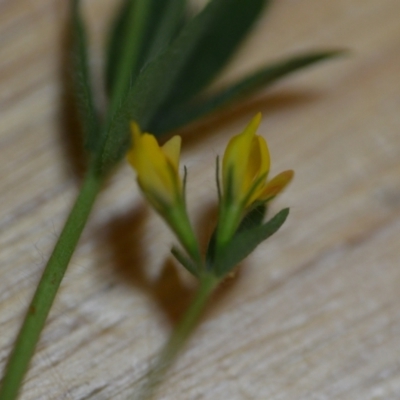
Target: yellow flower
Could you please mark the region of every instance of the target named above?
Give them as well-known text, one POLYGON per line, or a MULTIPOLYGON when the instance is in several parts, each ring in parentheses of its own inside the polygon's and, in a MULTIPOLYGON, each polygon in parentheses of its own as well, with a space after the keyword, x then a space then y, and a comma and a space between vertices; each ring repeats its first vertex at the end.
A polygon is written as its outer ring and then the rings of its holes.
POLYGON ((179 162, 181 143, 181 139, 178 135, 172 138, 162 146, 160 146, 154 136, 148 133, 141 133, 140 129, 137 123, 133 122, 131 125, 132 139, 132 146, 127 155, 128 161, 136 171, 139 185, 152 205, 159 211, 174 204, 182 201, 183 197, 182 183, 179 174, 179 162))
POLYGON ((249 124, 244 131, 231 139, 224 154, 222 168, 222 189, 217 240, 217 246, 221 248, 231 240, 245 214, 253 205, 269 201, 285 188, 292 178, 294 173, 290 170, 284 171, 269 181, 267 180, 270 167, 270 155, 266 140, 261 136, 255 134, 262 118, 259 112, 249 124))
POLYGON ((288 170, 281 173, 271 180, 267 181, 268 174, 270 169, 270 156, 268 147, 264 137, 255 134, 261 121, 261 113, 258 113, 242 133, 233 137, 228 144, 223 159, 222 179, 223 181, 223 196, 227 202, 235 204, 246 209, 257 201, 265 202, 276 196, 289 183, 293 176, 293 171, 288 170))
POLYGON ((141 133, 140 129, 137 123, 133 122, 131 125, 132 141, 132 146, 127 155, 128 161, 137 172, 137 180, 142 191, 150 203, 169 225, 175 233, 181 243, 197 266, 201 265, 201 258, 198 243, 194 233, 189 219, 186 210, 183 185, 179 173, 179 161, 181 145, 181 137, 175 136, 168 141, 162 146, 160 146, 154 136, 148 133, 141 133))

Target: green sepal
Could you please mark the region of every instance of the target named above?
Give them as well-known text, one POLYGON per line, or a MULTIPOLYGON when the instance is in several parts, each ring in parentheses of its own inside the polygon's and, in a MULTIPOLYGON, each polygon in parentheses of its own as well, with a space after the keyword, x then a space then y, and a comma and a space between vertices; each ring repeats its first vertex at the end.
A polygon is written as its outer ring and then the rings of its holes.
POLYGON ((277 232, 285 221, 289 213, 289 209, 287 208, 282 210, 267 222, 261 225, 257 225, 252 228, 245 229, 238 231, 232 239, 223 250, 223 253, 218 255, 214 262, 213 269, 214 274, 218 277, 222 277, 227 274, 250 254, 261 243, 277 232))
POLYGON ((259 69, 250 75, 215 93, 205 97, 201 97, 190 102, 179 105, 174 105, 167 107, 160 111, 151 129, 157 136, 179 128, 214 111, 224 107, 274 83, 289 74, 318 62, 343 54, 341 51, 328 51, 326 52, 319 52, 293 57, 278 63, 266 66, 259 69))
POLYGON ((172 247, 171 252, 172 254, 180 264, 186 268, 191 274, 197 277, 199 276, 198 271, 196 266, 192 261, 192 260, 185 255, 177 248, 176 247, 172 247))
MULTIPOLYGON (((245 216, 241 222, 234 236, 236 236, 246 230, 252 229, 261 225, 265 216, 267 207, 264 202, 255 207, 250 210, 245 216)), ((211 237, 207 248, 206 257, 206 263, 207 269, 211 269, 214 263, 216 254, 216 228, 211 237)))
POLYGON ((197 45, 207 33, 209 26, 213 24, 228 7, 238 0, 212 0, 203 10, 188 22, 170 46, 162 53, 147 64, 141 71, 137 79, 127 92, 108 122, 103 137, 103 142, 101 151, 96 161, 96 167, 102 174, 114 166, 125 154, 129 145, 128 129, 130 120, 137 121, 143 130, 149 130, 150 123, 180 77, 180 73, 186 66, 188 61, 195 51, 197 45))
POLYGON ((251 209, 245 216, 241 222, 239 226, 235 235, 237 235, 242 232, 259 226, 262 225, 266 212, 267 207, 265 203, 264 202, 260 204, 251 209))
POLYGON ((72 47, 71 61, 72 65, 72 75, 75 97, 84 136, 85 147, 89 152, 94 152, 98 145, 100 130, 100 122, 95 107, 95 103, 92 89, 90 72, 88 64, 88 59, 87 40, 85 27, 79 11, 80 4, 80 0, 73 0, 71 3, 71 17, 72 47))
POLYGON ((187 168, 184 164, 183 170, 184 170, 182 182, 182 189, 183 197, 183 201, 186 207, 186 197, 187 181, 187 177, 188 173, 187 168))
POLYGON ((271 1, 267 0, 253 0, 249 1, 239 0, 214 0, 209 3, 215 3, 216 9, 212 19, 208 25, 206 33, 202 37, 196 44, 195 50, 183 69, 179 75, 179 84, 175 86, 168 98, 165 104, 179 104, 187 101, 197 94, 209 84, 218 74, 231 58, 239 45, 245 37, 264 8, 271 1))

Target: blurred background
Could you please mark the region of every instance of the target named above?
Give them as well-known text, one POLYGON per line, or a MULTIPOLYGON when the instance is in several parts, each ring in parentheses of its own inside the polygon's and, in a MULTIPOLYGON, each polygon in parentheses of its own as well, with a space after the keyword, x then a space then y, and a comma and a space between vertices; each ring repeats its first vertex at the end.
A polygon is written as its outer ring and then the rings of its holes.
MULTIPOLYGON (((400 2, 396 0, 274 0, 215 86, 220 86, 270 61, 311 50, 348 49, 347 55, 298 72, 241 103, 183 130, 183 162, 188 168, 188 200, 190 212, 201 238, 212 231, 216 200, 214 169, 216 155, 222 154, 229 138, 240 131, 258 110, 265 116, 259 131, 268 141, 272 157, 272 175, 288 168, 297 172, 292 185, 273 203, 271 213, 289 205, 291 213, 283 228, 244 262, 235 277, 227 281, 216 295, 195 335, 160 389, 158 399, 306 400, 317 399, 387 400, 400 398, 400 251, 399 247, 400 227, 400 2)), ((175 240, 139 195, 134 174, 124 162, 108 181, 106 190, 101 194, 60 290, 26 380, 20 399, 124 399, 139 385, 151 360, 188 303, 194 283, 171 258, 168 251, 175 240)), ((76 195, 82 175, 83 158, 79 148, 79 132, 68 87, 67 42, 68 1, 60 0, 1 0, 0 9, 0 369, 4 364, 44 265, 76 195)), ((100 84, 106 33, 119 2, 104 0, 83 1, 85 17, 90 28, 91 58, 100 107, 104 101, 100 84)))

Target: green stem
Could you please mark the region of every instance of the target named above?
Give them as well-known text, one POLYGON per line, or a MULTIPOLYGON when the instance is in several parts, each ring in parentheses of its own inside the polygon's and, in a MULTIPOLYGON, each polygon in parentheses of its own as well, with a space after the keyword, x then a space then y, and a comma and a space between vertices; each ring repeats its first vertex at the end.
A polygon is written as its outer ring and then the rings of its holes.
POLYGON ((46 320, 70 260, 87 220, 102 183, 102 178, 90 171, 84 180, 81 190, 71 211, 44 271, 28 310, 5 369, 5 373, 0 390, 0 400, 13 400, 17 398, 18 392, 46 320))
POLYGON ((147 376, 147 380, 144 385, 137 398, 139 400, 151 400, 155 390, 162 380, 167 370, 176 358, 182 348, 183 348, 191 334, 194 330, 203 310, 213 291, 219 283, 219 279, 209 273, 201 279, 200 286, 191 304, 182 319, 172 333, 168 341, 160 353, 156 364, 147 376))
POLYGON ((230 241, 234 235, 240 223, 240 219, 242 211, 242 209, 235 205, 226 205, 224 204, 220 206, 218 221, 218 225, 216 235, 216 251, 217 255, 223 252, 223 250, 230 241))
POLYGON ((125 94, 130 87, 132 76, 136 69, 146 27, 147 17, 149 13, 152 2, 148 0, 136 0, 129 8, 128 22, 125 29, 122 47, 125 50, 119 63, 116 82, 112 92, 111 103, 109 110, 108 118, 112 118, 119 106, 120 106, 125 94))
POLYGON ((201 269, 203 262, 202 260, 198 242, 194 233, 191 223, 187 214, 186 207, 183 201, 170 208, 166 207, 166 209, 163 215, 168 223, 187 252, 195 262, 198 268, 201 269))

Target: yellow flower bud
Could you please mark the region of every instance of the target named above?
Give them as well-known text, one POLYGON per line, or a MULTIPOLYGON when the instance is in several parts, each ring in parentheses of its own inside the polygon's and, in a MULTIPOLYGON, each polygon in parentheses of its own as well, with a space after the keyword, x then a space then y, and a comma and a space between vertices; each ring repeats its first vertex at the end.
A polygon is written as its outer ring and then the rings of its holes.
POLYGON ((168 141, 162 146, 159 145, 155 137, 148 133, 141 133, 140 129, 137 123, 133 122, 131 125, 132 139, 132 146, 127 155, 128 161, 137 173, 137 180, 142 191, 150 203, 169 225, 175 233, 179 240, 199 269, 202 262, 200 254, 199 247, 186 211, 183 185, 179 173, 179 163, 181 144, 181 137, 175 136, 168 141))
POLYGON ((263 136, 255 135, 261 121, 261 113, 258 113, 242 133, 233 137, 228 144, 223 159, 222 179, 223 181, 223 197, 244 208, 251 206, 255 201, 266 201, 277 195, 290 181, 293 176, 293 171, 289 170, 283 172, 270 181, 267 181, 268 174, 270 169, 270 156, 268 146, 263 136))
POLYGON ((132 141, 132 146, 127 156, 128 161, 137 172, 137 180, 143 192, 154 207, 159 211, 178 203, 182 202, 183 196, 183 191, 181 179, 179 175, 179 162, 181 143, 181 137, 175 136, 162 146, 160 146, 154 136, 148 133, 142 134, 136 122, 131 123, 132 141))
POLYGON ((222 189, 218 233, 217 237, 218 245, 222 246, 228 242, 234 234, 246 212, 255 204, 267 202, 280 193, 291 180, 294 173, 290 170, 284 171, 271 180, 267 180, 270 168, 270 156, 267 143, 264 138, 256 133, 261 121, 261 113, 258 113, 252 120, 243 132, 233 137, 229 142, 223 157, 222 170, 222 189))

